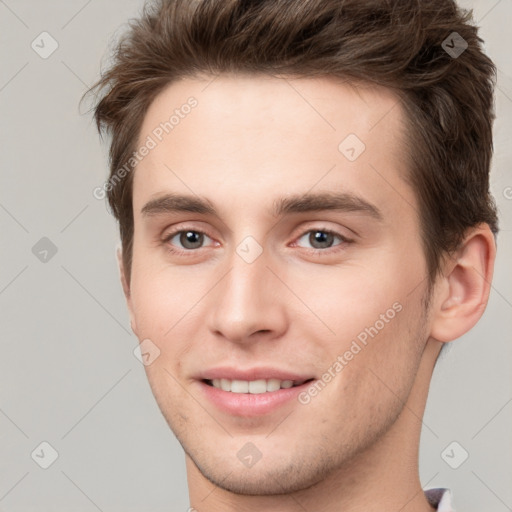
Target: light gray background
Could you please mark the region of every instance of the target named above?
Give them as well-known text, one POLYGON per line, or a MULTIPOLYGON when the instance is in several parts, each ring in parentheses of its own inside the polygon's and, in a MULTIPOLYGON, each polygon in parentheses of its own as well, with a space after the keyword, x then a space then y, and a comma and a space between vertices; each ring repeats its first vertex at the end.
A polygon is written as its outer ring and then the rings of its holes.
MULTIPOLYGON (((78 511, 186 511, 189 505, 183 452, 160 413, 147 382, 142 364, 132 354, 138 342, 130 329, 114 254, 119 235, 113 219, 91 192, 107 178, 106 145, 101 146, 90 115, 79 115, 78 102, 82 92, 98 78, 100 62, 106 63, 108 45, 121 26, 141 9, 142 0, 74 0, 70 1, 0 0, 1 65, 0 69, 1 137, 0 227, 1 231, 0 273, 1 350, 0 365, 0 512, 73 510, 78 511), (44 60, 30 46, 43 30, 49 32, 60 46, 51 56, 44 60), (45 440, 58 452, 58 459, 47 469, 42 469, 30 455, 45 440), (32 248, 44 236, 54 243, 59 251, 44 264, 32 253, 32 248)), ((452 345, 435 370, 425 418, 420 455, 421 480, 425 488, 441 486, 452 488, 457 509, 464 512, 512 510, 512 471, 511 286, 512 166, 512 68, 512 0, 465 0, 461 5, 473 8, 489 53, 499 68, 492 187, 500 208, 501 222, 496 269, 489 307, 479 325, 452 345), (452 465, 467 451, 470 457, 455 470, 440 455, 453 440, 460 444, 447 451, 452 465)))

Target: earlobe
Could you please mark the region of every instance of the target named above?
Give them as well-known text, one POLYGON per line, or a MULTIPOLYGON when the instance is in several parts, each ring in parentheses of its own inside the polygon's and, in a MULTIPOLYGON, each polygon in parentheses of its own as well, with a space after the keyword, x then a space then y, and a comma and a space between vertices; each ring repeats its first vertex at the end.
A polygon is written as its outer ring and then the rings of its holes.
POLYGON ((471 329, 481 317, 487 305, 491 286, 496 250, 494 236, 487 224, 483 224, 469 230, 459 250, 447 259, 445 267, 445 273, 438 284, 439 292, 436 297, 432 318, 431 337, 439 341, 448 342, 460 337, 471 329))
POLYGON ((120 278, 130 316, 130 322, 132 331, 138 336, 137 332, 137 328, 132 304, 130 287, 127 280, 123 261, 122 254, 122 250, 120 246, 117 246, 116 252, 118 263, 119 270, 120 274, 120 278))

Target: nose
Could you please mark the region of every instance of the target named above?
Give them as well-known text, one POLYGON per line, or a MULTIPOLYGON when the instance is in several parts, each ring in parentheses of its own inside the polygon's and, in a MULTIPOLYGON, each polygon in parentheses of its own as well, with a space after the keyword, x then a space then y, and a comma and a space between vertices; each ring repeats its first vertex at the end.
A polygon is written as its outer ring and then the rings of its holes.
POLYGON ((264 251, 255 261, 247 262, 234 251, 230 261, 230 269, 215 287, 209 295, 209 305, 208 326, 211 332, 234 343, 242 344, 251 343, 258 339, 271 339, 279 337, 287 330, 287 320, 285 304, 287 296, 284 292, 284 286, 275 275, 267 266, 270 262, 264 251))

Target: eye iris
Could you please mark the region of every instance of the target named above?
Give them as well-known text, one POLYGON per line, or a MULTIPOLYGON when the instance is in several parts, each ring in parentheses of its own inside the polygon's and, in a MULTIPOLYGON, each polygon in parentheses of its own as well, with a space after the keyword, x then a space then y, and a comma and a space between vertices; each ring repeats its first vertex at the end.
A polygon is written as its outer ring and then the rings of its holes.
POLYGON ((180 236, 180 243, 187 249, 194 249, 200 247, 203 241, 203 234, 192 231, 183 231, 180 236), (192 247, 188 246, 188 244, 192 244, 192 247))
POLYGON ((316 248, 323 248, 331 246, 334 238, 332 234, 322 231, 315 231, 311 233, 309 239, 311 245, 316 248), (317 243, 321 244, 321 247, 315 247, 317 243))

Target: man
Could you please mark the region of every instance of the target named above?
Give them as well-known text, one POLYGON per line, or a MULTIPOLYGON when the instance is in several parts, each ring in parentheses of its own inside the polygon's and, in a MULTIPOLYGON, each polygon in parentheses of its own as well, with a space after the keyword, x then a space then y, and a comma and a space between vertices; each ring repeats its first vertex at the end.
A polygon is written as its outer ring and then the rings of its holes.
POLYGON ((105 193, 120 225, 122 247, 119 263, 133 331, 140 341, 149 382, 164 417, 185 450, 191 508, 201 511, 451 511, 449 492, 439 488, 423 492, 418 475, 418 450, 422 420, 432 371, 443 346, 472 329, 487 305, 495 258, 496 210, 489 192, 489 169, 492 150, 492 98, 495 67, 482 51, 476 29, 452 1, 290 0, 165 0, 147 5, 118 46, 114 61, 95 87, 104 92, 94 110, 99 131, 110 133, 110 177, 98 194, 105 193))

